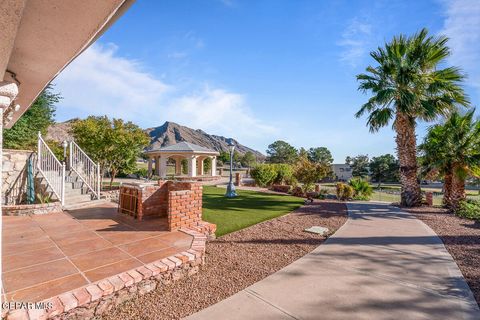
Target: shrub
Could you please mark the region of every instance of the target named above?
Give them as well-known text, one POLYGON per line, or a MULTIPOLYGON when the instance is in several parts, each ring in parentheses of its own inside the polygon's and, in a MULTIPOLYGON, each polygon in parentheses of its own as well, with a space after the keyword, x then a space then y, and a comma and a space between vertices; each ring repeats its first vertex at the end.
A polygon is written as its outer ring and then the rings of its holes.
POLYGON ((289 193, 292 188, 292 186, 288 185, 272 185, 271 190, 278 192, 289 193))
POLYGON ((304 196, 304 192, 302 188, 297 186, 292 189, 291 193, 293 196, 302 197, 304 196))
POLYGON ((272 164, 260 164, 251 169, 251 175, 252 177, 255 181, 256 185, 260 186, 261 187, 265 187, 271 185, 277 175, 277 172, 272 164))
POLYGON ((354 193, 354 189, 349 185, 344 183, 337 183, 336 186, 336 191, 337 199, 340 200, 346 200, 351 199, 354 193))
POLYGON ((288 184, 288 182, 292 180, 293 176, 293 169, 291 165, 287 164, 273 164, 274 169, 276 172, 276 176, 274 179, 273 183, 276 184, 288 184))
POLYGON ((320 188, 318 192, 318 198, 321 199, 325 199, 328 194, 329 194, 329 190, 325 188, 320 188))
POLYGON ((147 168, 139 168, 133 173, 139 178, 146 178, 148 174, 148 172, 147 168))
POLYGON ((468 199, 460 202, 459 206, 455 213, 459 216, 463 218, 471 219, 473 220, 480 221, 480 201, 472 200, 468 199))
POLYGON ((373 190, 371 186, 368 181, 364 180, 361 178, 354 178, 350 179, 349 184, 353 189, 353 195, 356 200, 369 200, 369 199, 373 192, 373 190))
POLYGON ((305 194, 306 194, 310 192, 314 191, 315 187, 316 186, 312 183, 305 183, 302 185, 302 189, 305 194))

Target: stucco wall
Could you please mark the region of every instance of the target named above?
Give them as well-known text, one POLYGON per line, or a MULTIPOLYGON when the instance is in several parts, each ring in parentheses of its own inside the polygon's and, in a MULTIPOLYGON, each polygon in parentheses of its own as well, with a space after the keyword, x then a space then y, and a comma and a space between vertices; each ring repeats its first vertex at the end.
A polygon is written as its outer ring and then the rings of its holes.
POLYGON ((26 168, 27 160, 33 152, 28 150, 16 150, 4 149, 3 152, 2 163, 3 161, 2 176, 3 181, 2 188, 2 204, 14 204, 14 202, 19 203, 21 199, 22 195, 25 191, 26 179, 26 168), (23 190, 23 193, 18 191, 23 190))

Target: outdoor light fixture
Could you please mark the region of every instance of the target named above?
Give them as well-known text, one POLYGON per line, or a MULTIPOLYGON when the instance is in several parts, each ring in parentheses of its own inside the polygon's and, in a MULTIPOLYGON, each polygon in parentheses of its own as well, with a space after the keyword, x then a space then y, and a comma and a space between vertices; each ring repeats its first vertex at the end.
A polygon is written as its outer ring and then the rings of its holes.
POLYGON ((235 147, 233 143, 233 139, 230 138, 228 141, 228 146, 230 153, 230 175, 229 182, 227 186, 227 190, 225 196, 229 198, 233 198, 237 196, 234 184, 233 183, 233 157, 234 149, 235 147))
POLYGON ((62 143, 63 151, 63 155, 64 161, 66 161, 67 155, 67 151, 68 143, 65 139, 62 143))

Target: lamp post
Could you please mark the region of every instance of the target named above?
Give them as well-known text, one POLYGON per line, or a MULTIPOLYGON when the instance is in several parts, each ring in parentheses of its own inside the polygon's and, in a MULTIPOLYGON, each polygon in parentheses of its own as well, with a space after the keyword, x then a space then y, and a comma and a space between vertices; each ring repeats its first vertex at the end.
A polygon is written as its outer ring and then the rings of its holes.
POLYGON ((65 139, 62 143, 63 151, 63 161, 66 162, 67 156, 67 151, 68 143, 65 139))
POLYGON ((229 182, 227 186, 227 190, 225 196, 229 198, 233 198, 237 196, 234 184, 233 183, 233 157, 234 149, 235 147, 231 138, 230 138, 228 142, 228 146, 230 153, 230 175, 229 182))

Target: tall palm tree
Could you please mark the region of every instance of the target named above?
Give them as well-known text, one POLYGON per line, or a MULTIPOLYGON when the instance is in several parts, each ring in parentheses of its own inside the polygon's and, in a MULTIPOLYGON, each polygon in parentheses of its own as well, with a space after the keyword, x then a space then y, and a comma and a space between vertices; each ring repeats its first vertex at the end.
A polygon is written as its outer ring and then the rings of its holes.
POLYGON ((396 140, 398 157, 400 166, 401 196, 401 206, 416 206, 421 204, 421 193, 417 175, 416 142, 415 128, 417 119, 425 121, 432 121, 441 116, 446 116, 459 105, 468 106, 469 101, 460 85, 464 78, 459 69, 454 67, 439 68, 438 66, 449 56, 450 50, 446 45, 449 38, 429 36, 427 29, 423 29, 409 38, 403 35, 394 37, 391 41, 370 54, 378 65, 366 67, 366 73, 358 75, 359 89, 364 92, 371 92, 372 96, 356 114, 356 118, 368 113, 367 125, 372 133, 387 125, 393 120, 393 127, 396 132, 396 140))
POLYGON ((467 176, 480 176, 480 121, 473 119, 474 115, 474 109, 463 115, 455 112, 442 124, 435 125, 430 128, 423 142, 419 147, 422 157, 422 163, 429 169, 436 169, 445 176, 444 195, 443 204, 456 211, 460 202, 465 199, 465 180, 467 176))

